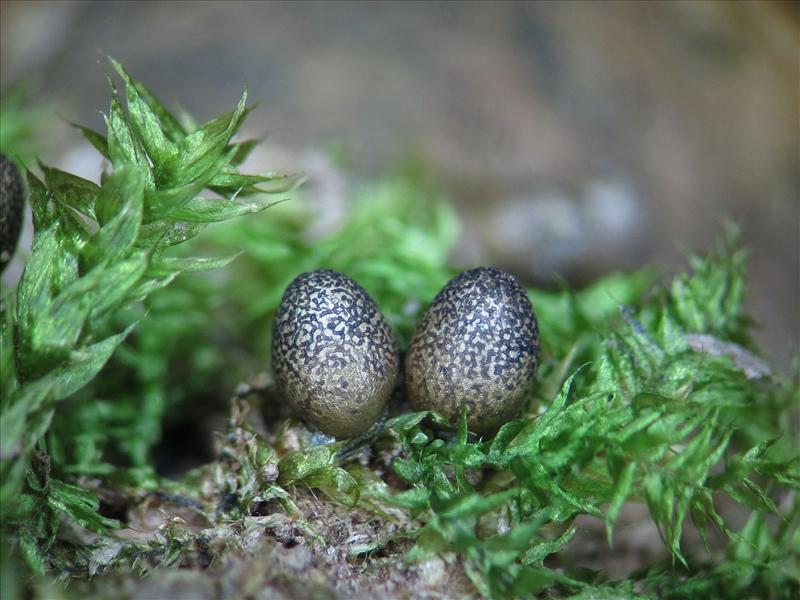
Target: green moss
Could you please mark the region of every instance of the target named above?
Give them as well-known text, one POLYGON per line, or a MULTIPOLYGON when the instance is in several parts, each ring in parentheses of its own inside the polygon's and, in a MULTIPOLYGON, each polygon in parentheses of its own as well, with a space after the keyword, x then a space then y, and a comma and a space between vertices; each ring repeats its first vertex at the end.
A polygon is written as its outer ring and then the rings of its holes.
MULTIPOLYGON (((231 164, 241 153, 241 144, 230 142, 246 114, 244 94, 236 110, 191 131, 183 129, 145 88, 129 78, 120 65, 112 63, 126 83, 127 111, 113 86, 107 139, 93 133, 89 138, 111 163, 100 186, 41 164, 44 181, 28 170, 28 184, 35 228, 31 252, 16 292, 16 306, 3 309, 2 450, 0 457, 2 528, 12 535, 29 567, 41 573, 45 567, 44 553, 57 537, 60 512, 90 530, 105 531, 116 523, 97 514, 98 502, 90 492, 59 479, 61 463, 51 464, 45 438, 57 408, 91 382, 135 326, 138 316, 129 309, 142 303, 151 293, 168 285, 179 273, 223 266, 232 259, 170 258, 169 248, 195 235, 211 222, 265 209, 271 202, 261 196, 246 203, 232 198, 236 194, 259 192, 258 184, 271 182, 275 177, 240 175, 231 164), (227 197, 204 200, 197 195, 207 187, 227 197)), ((92 418, 87 418, 78 426, 86 429, 73 471, 81 471, 81 466, 96 467, 101 457, 91 438, 92 418)))
MULTIPOLYGON (((276 401, 268 379, 231 401, 227 431, 218 436, 214 460, 174 482, 157 476, 152 455, 168 421, 222 404, 238 383, 267 368, 270 320, 287 283, 304 270, 329 267, 347 273, 371 292, 405 346, 424 307, 456 271, 447 261, 458 228, 454 213, 422 172, 408 168, 358 188, 341 229, 318 240, 306 237, 313 214, 290 181, 270 175, 241 175, 235 168, 253 144, 231 141, 246 113, 244 97, 234 111, 190 132, 116 63, 126 89, 127 109, 114 90, 106 135, 83 131, 111 165, 100 187, 40 164, 43 179, 28 173, 37 232, 25 274, 2 314, 2 438, 3 572, 20 572, 17 554, 34 573, 79 579, 81 591, 92 594, 88 575, 125 576, 173 566, 200 570, 243 550, 265 528, 292 525, 310 548, 332 548, 352 562, 379 565, 381 552, 399 569, 431 556, 457 557, 457 565, 478 595, 500 598, 545 593, 557 597, 790 597, 798 592, 798 536, 800 472, 796 440, 798 377, 771 373, 750 339, 750 318, 742 311, 747 262, 733 226, 725 230, 709 257, 689 257, 689 270, 661 284, 651 270, 611 275, 578 292, 528 289, 539 319, 544 352, 539 382, 525 413, 489 439, 478 438, 430 413, 398 413, 355 440, 325 443, 294 423, 264 422, 258 404, 276 401), (605 544, 612 550, 620 535, 619 516, 632 503, 645 506, 672 561, 649 565, 620 582, 572 561, 578 518, 595 519, 605 527, 605 544), (114 532, 119 522, 100 514, 98 497, 127 520, 156 501, 180 514, 137 541, 114 532), (329 526, 332 513, 377 519, 379 533, 347 549, 329 526), (258 191, 281 192, 293 202, 207 229, 199 239, 182 244, 212 222, 259 211, 273 202, 258 191), (689 529, 696 529, 716 552, 685 542, 689 529), (199 250, 238 256, 235 261, 194 259, 199 250), (210 276, 178 273, 225 266, 210 276), (224 199, 200 199, 203 188, 218 192, 224 199), (727 517, 746 513, 743 527, 727 517), (253 193, 245 203, 232 196, 253 193)), ((20 579, 2 578, 10 590, 20 579)))

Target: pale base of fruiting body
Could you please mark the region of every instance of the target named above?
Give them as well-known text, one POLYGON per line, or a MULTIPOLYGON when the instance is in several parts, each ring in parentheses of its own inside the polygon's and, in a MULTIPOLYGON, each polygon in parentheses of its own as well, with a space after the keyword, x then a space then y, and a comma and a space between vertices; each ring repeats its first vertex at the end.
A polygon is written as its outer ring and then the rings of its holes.
POLYGON ((324 432, 337 438, 350 438, 365 432, 379 419, 395 386, 395 382, 387 380, 377 381, 362 369, 344 369, 331 372, 321 378, 307 377, 302 380, 296 379, 286 379, 281 382, 281 389, 292 405, 294 412, 300 416, 308 423, 324 432))
POLYGON ((297 415, 325 433, 341 438, 355 436, 368 430, 380 416, 396 384, 399 370, 399 352, 391 330, 375 303, 361 286, 343 274, 328 270, 319 270, 299 275, 286 289, 273 325, 273 369, 278 387, 297 415))
POLYGON ((410 402, 418 410, 434 410, 446 418, 455 426, 464 409, 467 409, 467 426, 469 431, 485 436, 493 435, 504 424, 520 416, 529 398, 530 386, 523 387, 510 397, 502 386, 489 386, 447 385, 440 381, 432 383, 412 384, 414 391, 409 393, 410 402))
POLYGON ((436 297, 424 315, 413 337, 406 359, 406 383, 410 401, 417 409, 434 410, 455 422, 466 406, 469 429, 480 434, 491 434, 506 422, 518 416, 524 407, 534 382, 538 364, 539 342, 537 322, 527 295, 513 276, 495 268, 478 268, 463 273, 449 282, 436 297))

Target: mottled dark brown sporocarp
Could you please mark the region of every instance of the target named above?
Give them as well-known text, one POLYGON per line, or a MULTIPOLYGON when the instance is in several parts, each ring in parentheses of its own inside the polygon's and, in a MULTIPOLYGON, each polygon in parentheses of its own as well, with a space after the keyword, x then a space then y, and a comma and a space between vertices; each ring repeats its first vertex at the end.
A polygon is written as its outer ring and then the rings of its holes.
POLYGON ((0 272, 2 272, 10 261, 16 248, 22 227, 24 204, 24 188, 17 167, 6 155, 0 153, 0 272))
POLYGON ((380 416, 396 384, 399 370, 399 351, 391 329, 372 298, 359 284, 343 274, 329 270, 317 270, 299 275, 286 289, 274 322, 272 365, 277 385, 297 414, 324 432, 339 437, 351 437, 364 432, 372 426, 380 416))
POLYGON ((539 342, 538 325, 528 296, 513 276, 499 269, 482 267, 464 272, 450 281, 435 298, 417 327, 406 358, 406 382, 410 400, 418 409, 435 410, 452 420, 456 420, 465 404, 468 411, 468 428, 480 434, 494 433, 502 424, 519 415, 533 385, 539 361, 539 342))

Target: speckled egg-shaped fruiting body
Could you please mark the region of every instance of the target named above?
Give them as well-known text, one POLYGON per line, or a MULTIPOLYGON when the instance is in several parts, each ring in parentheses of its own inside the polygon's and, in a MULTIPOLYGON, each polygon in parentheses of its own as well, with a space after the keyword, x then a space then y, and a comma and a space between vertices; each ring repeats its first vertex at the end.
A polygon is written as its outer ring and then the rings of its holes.
POLYGON ((337 437, 352 437, 368 430, 379 417, 396 384, 399 368, 399 353, 392 331, 373 300, 361 286, 347 276, 331 270, 317 270, 299 275, 286 289, 274 322, 272 364, 277 385, 298 415, 324 432, 337 437))
POLYGON ((406 381, 409 398, 418 409, 433 409, 456 422, 465 404, 468 410, 468 428, 483 435, 493 433, 503 424, 519 415, 524 406, 535 379, 539 356, 538 325, 528 296, 513 276, 497 268, 478 268, 462 273, 450 281, 435 298, 416 329, 406 359, 406 381))
POLYGON ((4 154, 0 154, 0 272, 2 272, 10 261, 16 248, 22 225, 24 205, 24 188, 17 167, 4 154))

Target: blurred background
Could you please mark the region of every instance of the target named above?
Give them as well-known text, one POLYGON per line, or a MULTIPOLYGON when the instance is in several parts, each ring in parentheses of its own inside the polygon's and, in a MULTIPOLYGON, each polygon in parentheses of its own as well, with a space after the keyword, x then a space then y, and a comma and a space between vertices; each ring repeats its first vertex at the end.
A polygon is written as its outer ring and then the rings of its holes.
POLYGON ((408 158, 424 163, 456 207, 462 226, 452 261, 457 265, 495 264, 511 270, 527 282, 546 286, 583 285, 606 273, 654 263, 668 273, 683 264, 682 250, 708 251, 726 216, 739 222, 751 251, 750 309, 760 323, 758 338, 777 364, 787 367, 800 337, 800 11, 797 3, 745 2, 374 3, 10 2, 1 3, 1 82, 4 92, 23 81, 30 103, 45 107, 41 114, 48 128, 36 145, 43 161, 96 180, 102 167, 95 151, 55 113, 100 130, 108 98, 104 54, 113 55, 169 105, 179 105, 203 121, 233 106, 243 85, 261 106, 248 117, 246 135, 270 134, 248 165, 252 169, 281 169, 308 174, 307 192, 318 204, 316 231, 334 231, 345 215, 352 183, 380 175, 408 158))

